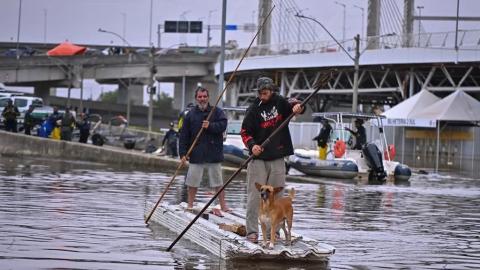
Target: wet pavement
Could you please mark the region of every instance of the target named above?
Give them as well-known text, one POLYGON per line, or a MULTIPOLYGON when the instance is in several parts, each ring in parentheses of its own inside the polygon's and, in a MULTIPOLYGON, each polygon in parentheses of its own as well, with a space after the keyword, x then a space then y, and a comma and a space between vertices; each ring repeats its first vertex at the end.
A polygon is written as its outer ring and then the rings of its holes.
MULTIPOLYGON (((336 247, 337 251, 332 257, 328 265, 253 261, 247 262, 224 262, 189 241, 179 240, 172 253, 164 251, 177 236, 158 225, 144 226, 145 201, 156 201, 171 176, 171 172, 151 171, 138 168, 120 168, 102 164, 58 160, 30 159, 0 156, 0 263, 1 269, 246 269, 480 269, 480 180, 442 175, 414 175, 409 186, 384 185, 380 186, 359 185, 353 181, 326 180, 319 184, 288 183, 298 191, 295 200, 294 230, 309 237, 323 241, 336 247)), ((246 202, 245 181, 240 179, 233 182, 227 189, 227 199, 231 207, 244 209, 246 202)), ((179 176, 164 200, 178 203, 182 194, 183 177, 179 176)), ((206 202, 210 197, 204 188, 197 199, 206 202)))

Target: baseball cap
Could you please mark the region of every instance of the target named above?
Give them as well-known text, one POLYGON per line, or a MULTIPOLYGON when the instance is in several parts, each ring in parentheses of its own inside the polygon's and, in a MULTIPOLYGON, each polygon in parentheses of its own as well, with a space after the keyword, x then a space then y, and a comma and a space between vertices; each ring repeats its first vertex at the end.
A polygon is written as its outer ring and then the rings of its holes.
POLYGON ((274 91, 276 88, 276 87, 272 79, 268 77, 261 77, 256 80, 257 91, 258 91, 266 89, 274 91))

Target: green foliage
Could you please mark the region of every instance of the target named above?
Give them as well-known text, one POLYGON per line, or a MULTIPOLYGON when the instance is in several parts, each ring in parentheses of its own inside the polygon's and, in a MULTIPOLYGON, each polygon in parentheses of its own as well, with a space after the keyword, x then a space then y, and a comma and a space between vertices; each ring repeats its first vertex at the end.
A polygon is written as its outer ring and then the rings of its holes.
POLYGON ((108 103, 117 103, 118 92, 116 89, 115 91, 107 92, 101 94, 99 98, 100 101, 108 103))
POLYGON ((162 92, 158 95, 157 96, 157 100, 154 100, 153 103, 154 108, 156 108, 160 109, 164 112, 168 113, 173 111, 173 97, 171 97, 167 94, 163 92, 162 92))

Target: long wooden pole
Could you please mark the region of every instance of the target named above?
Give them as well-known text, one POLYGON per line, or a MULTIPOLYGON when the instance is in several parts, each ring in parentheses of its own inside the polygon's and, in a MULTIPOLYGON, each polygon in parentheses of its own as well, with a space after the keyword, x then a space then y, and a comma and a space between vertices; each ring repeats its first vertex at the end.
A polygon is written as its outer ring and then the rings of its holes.
MULTIPOLYGON (((240 173, 242 169, 246 167, 249 162, 253 159, 254 155, 252 153, 223 185, 210 200, 197 215, 187 226, 180 234, 172 243, 167 249, 169 252, 173 247, 181 238, 195 222, 205 211, 213 202, 218 196, 235 177, 240 173)), ((317 85, 315 90, 300 104, 303 108, 311 98, 324 86, 325 86, 332 77, 332 70, 327 75, 323 75, 319 81, 317 85)), ((284 128, 295 115, 295 113, 291 113, 265 140, 261 145, 262 149, 268 144, 269 144, 274 136, 284 128)))
MULTIPOLYGON (((267 16, 264 20, 262 24, 248 46, 238 64, 233 72, 229 77, 229 79, 225 85, 224 89, 219 95, 215 103, 214 107, 207 116, 206 121, 209 121, 215 109, 229 85, 235 76, 237 71, 250 49, 254 41, 257 37, 264 26, 268 18, 271 14, 275 6, 273 6, 270 10, 267 16)), ((151 211, 145 221, 147 225, 151 217, 168 190, 173 183, 180 170, 183 166, 185 162, 180 162, 175 172, 170 181, 151 211)), ((197 134, 193 142, 190 147, 185 156, 186 160, 189 157, 199 138, 205 129, 202 127, 197 134)))

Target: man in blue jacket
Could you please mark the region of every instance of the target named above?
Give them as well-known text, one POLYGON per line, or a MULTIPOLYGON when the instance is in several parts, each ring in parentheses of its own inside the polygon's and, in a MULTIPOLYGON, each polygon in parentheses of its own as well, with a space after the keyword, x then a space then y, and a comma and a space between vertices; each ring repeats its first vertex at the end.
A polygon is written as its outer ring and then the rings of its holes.
POLYGON ((300 105, 298 100, 294 99, 287 99, 276 93, 276 86, 271 78, 266 77, 262 77, 257 80, 257 86, 258 96, 247 110, 241 129, 241 136, 245 145, 254 156, 253 160, 248 164, 247 171, 247 204, 246 221, 247 239, 255 244, 258 240, 258 214, 260 201, 260 197, 259 193, 255 187, 255 182, 262 184, 268 184, 274 187, 285 187, 286 171, 284 157, 288 156, 293 154, 293 147, 288 125, 278 132, 264 148, 260 146, 287 117, 293 113, 298 114, 304 112, 304 108, 300 105))
MULTIPOLYGON (((209 93, 206 88, 198 87, 195 92, 195 97, 197 105, 186 115, 180 134, 179 147, 179 152, 182 162, 187 162, 186 155, 200 129, 205 128, 201 136, 200 136, 189 157, 189 168, 187 173, 186 184, 188 188, 188 207, 192 209, 195 197, 203 176, 204 169, 208 169, 209 185, 217 191, 223 186, 221 163, 224 159, 223 152, 223 134, 226 129, 227 123, 227 119, 223 111, 217 107, 212 107, 209 103, 209 93), (209 121, 205 120, 212 109, 214 111, 209 121)), ((218 197, 222 211, 229 211, 225 201, 224 192, 221 192, 218 197)))

